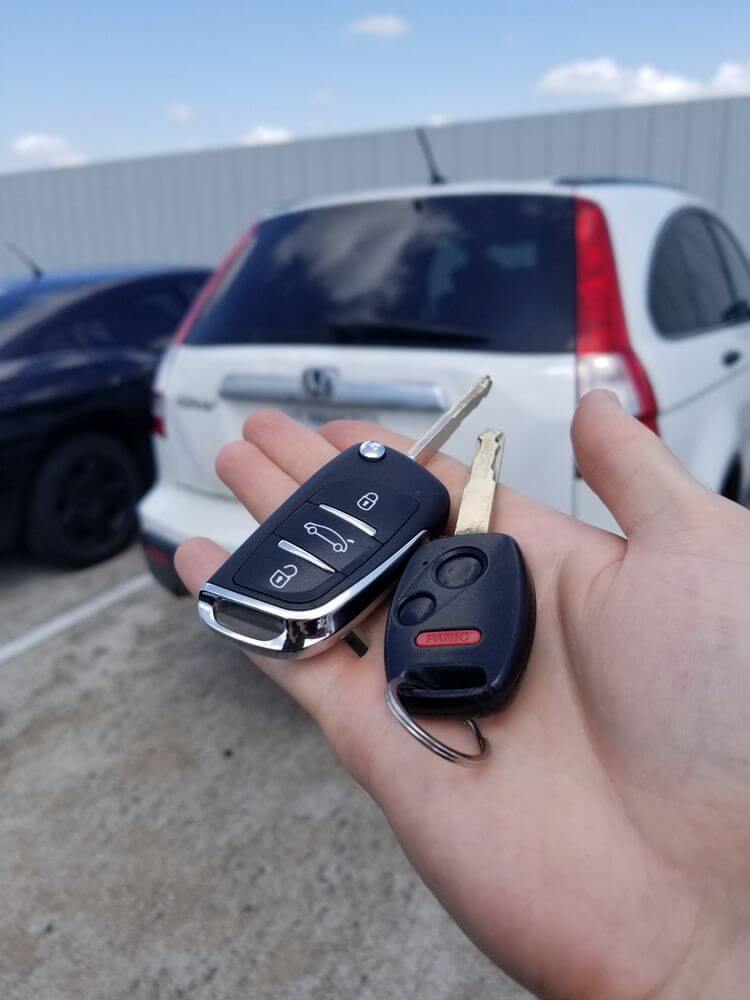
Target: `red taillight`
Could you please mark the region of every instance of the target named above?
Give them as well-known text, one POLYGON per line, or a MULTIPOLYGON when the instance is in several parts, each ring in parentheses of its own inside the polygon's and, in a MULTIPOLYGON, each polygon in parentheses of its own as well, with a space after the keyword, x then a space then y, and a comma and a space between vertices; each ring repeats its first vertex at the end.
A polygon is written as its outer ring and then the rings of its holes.
POLYGON ((144 551, 149 558, 165 566, 172 566, 173 560, 168 553, 150 543, 144 541, 143 546, 144 551))
POLYGON ((186 339, 207 304, 215 292, 237 260, 253 242, 257 231, 257 227, 253 227, 242 236, 203 287, 178 328, 173 339, 173 344, 179 344, 186 339))
POLYGON ((164 402, 162 394, 155 390, 152 392, 151 407, 152 429, 152 434, 163 437, 166 436, 164 421, 163 406, 164 402))
POLYGON ((616 393, 624 407, 657 433, 657 402, 646 372, 630 344, 619 287, 615 262, 606 220, 598 204, 582 199, 575 199, 575 234, 577 281, 577 365, 579 398, 593 388, 607 388, 616 393))
MULTIPOLYGON (((235 245, 203 287, 180 324, 162 361, 161 371, 163 372, 167 355, 174 351, 179 344, 185 341, 208 303, 238 260, 253 242, 258 228, 253 226, 235 245)), ((151 414, 152 418, 152 433, 157 436, 166 437, 164 396, 160 390, 155 388, 152 392, 151 414)), ((163 388, 166 383, 157 377, 156 384, 163 388)))

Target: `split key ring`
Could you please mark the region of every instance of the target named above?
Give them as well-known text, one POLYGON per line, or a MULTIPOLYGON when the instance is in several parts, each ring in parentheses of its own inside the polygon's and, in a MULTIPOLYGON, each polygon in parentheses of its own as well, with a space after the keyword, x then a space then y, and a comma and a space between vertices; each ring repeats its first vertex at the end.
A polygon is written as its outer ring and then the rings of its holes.
POLYGON ((461 720, 471 731, 477 742, 478 751, 474 753, 466 753, 447 745, 428 732, 410 716, 404 707, 399 694, 399 688, 402 678, 394 678, 388 684, 386 690, 386 702, 393 715, 406 731, 424 746, 441 758, 453 763, 465 766, 469 766, 485 759, 489 752, 489 744, 479 729, 474 719, 461 720))

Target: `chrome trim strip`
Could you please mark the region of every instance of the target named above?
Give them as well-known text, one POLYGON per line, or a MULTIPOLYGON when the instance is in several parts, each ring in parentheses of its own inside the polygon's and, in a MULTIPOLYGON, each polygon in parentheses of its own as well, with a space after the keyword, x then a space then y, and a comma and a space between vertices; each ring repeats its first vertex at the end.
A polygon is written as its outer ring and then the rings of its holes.
POLYGON ((334 378, 331 385, 330 394, 315 396, 308 392, 300 377, 269 374, 248 374, 237 373, 227 375, 219 387, 219 397, 231 400, 279 403, 289 402, 330 406, 369 407, 377 409, 409 410, 424 412, 441 412, 447 408, 448 399, 445 390, 437 383, 411 381, 376 381, 334 378))
POLYGON ((219 396, 224 399, 246 401, 273 402, 289 402, 298 401, 305 395, 300 379, 292 376, 272 375, 230 374, 223 379, 219 389, 219 396))
POLYGON ((214 585, 208 582, 201 588, 201 593, 205 592, 210 595, 255 609, 273 617, 284 617, 307 621, 322 617, 338 610, 351 598, 363 590, 382 575, 385 570, 389 569, 421 541, 426 539, 427 532, 424 528, 387 560, 364 577, 356 584, 344 591, 328 603, 312 609, 303 610, 298 608, 275 605, 214 585))
POLYGON ((279 548, 308 562, 324 570, 329 573, 335 573, 334 569, 317 557, 296 545, 282 538, 278 543, 279 548))
POLYGON ((319 508, 337 517, 350 524, 364 533, 372 537, 376 536, 376 529, 370 525, 355 516, 334 507, 324 504, 318 504, 319 508))

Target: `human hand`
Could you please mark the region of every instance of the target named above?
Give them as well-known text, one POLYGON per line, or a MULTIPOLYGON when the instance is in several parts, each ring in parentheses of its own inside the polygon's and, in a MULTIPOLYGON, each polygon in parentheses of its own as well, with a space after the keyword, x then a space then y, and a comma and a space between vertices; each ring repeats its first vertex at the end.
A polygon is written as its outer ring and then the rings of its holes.
MULTIPOLYGON (((380 804, 404 850, 428 886, 479 947, 523 985, 545 997, 620 1000, 746 996, 750 963, 750 513, 696 484, 658 438, 625 413, 611 394, 596 392, 582 400, 574 419, 573 440, 579 471, 615 515, 628 540, 578 522, 501 486, 497 495, 492 528, 517 538, 535 582, 538 606, 535 638, 526 676, 511 707, 480 724, 492 747, 488 761, 470 769, 455 767, 430 754, 405 733, 386 709, 382 646, 387 611, 381 607, 365 625, 372 647, 361 661, 342 643, 305 662, 253 659, 314 716, 346 767, 380 804)), ((368 423, 334 422, 315 434, 280 413, 263 411, 247 419, 243 441, 230 444, 217 457, 217 473, 260 522, 339 450, 372 436, 405 450, 407 440, 368 423)), ((207 539, 191 539, 177 551, 176 567, 194 594, 226 557, 226 552, 207 539)), ((454 517, 467 469, 440 454, 428 466, 451 490, 454 517)), ((429 729, 459 746, 457 723, 430 720, 429 729)))

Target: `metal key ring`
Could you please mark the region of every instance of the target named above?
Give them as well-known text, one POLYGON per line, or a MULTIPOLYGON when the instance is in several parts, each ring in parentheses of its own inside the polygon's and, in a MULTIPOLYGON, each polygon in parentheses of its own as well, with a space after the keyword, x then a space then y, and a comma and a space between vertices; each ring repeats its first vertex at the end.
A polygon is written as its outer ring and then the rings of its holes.
POLYGON ((473 719, 462 720, 468 727, 476 739, 479 750, 475 753, 466 753, 451 747, 441 741, 431 734, 421 726, 409 715, 404 707, 399 694, 399 678, 394 678, 388 684, 386 690, 386 703, 397 721, 419 742, 438 756, 450 762, 465 766, 469 766, 485 759, 489 751, 489 745, 476 723, 473 719))

